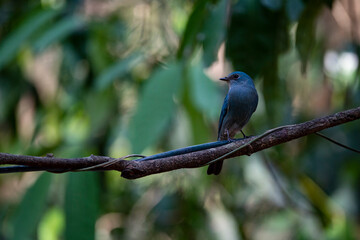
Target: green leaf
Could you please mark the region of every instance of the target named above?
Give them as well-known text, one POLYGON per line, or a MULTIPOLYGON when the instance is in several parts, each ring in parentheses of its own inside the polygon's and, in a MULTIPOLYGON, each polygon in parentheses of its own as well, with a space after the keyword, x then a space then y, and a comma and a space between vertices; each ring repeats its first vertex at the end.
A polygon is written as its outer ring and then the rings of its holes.
POLYGON ((68 179, 65 198, 65 218, 66 222, 65 229, 65 239, 73 239, 82 240, 80 239, 88 240, 95 239, 95 222, 99 212, 99 187, 98 174, 94 172, 82 172, 80 173, 70 173, 67 175, 68 179))
POLYGON ((306 64, 312 52, 312 50, 315 44, 315 32, 317 16, 319 15, 322 5, 321 0, 313 0, 315 1, 308 2, 305 9, 301 15, 298 25, 296 33, 296 48, 299 53, 302 65, 302 72, 305 73, 306 69, 306 64))
POLYGON ((203 47, 204 53, 203 58, 206 66, 210 66, 216 59, 218 50, 222 42, 224 41, 226 28, 228 0, 220 0, 217 5, 213 5, 211 10, 210 15, 205 21, 203 31, 205 39, 203 41, 203 47))
POLYGON ((112 120, 117 116, 118 112, 118 106, 116 94, 117 96, 118 92, 113 88, 108 88, 103 91, 89 91, 86 96, 84 100, 85 104, 85 110, 88 116, 90 123, 89 127, 91 132, 89 132, 90 136, 98 136, 95 138, 99 141, 103 141, 101 136, 105 135, 107 130, 111 125, 112 120))
POLYGON ((208 13, 208 11, 206 7, 208 1, 206 0, 199 0, 194 7, 194 9, 191 14, 188 21, 183 35, 181 41, 177 55, 178 59, 181 59, 185 57, 189 57, 192 53, 196 46, 198 42, 198 38, 205 19, 208 13))
POLYGON ((230 58, 235 69, 245 72, 254 78, 262 73, 271 63, 275 59, 282 53, 284 53, 289 47, 288 20, 283 16, 286 14, 284 8, 280 11, 273 11, 263 7, 259 1, 240 1, 233 7, 231 17, 230 26, 227 33, 226 49, 227 54, 230 58))
MULTIPOLYGON (((199 102, 193 98, 194 94, 198 94, 192 88, 194 87, 193 82, 197 80, 192 78, 194 77, 191 68, 187 76, 188 78, 184 87, 183 100, 183 104, 186 110, 190 123, 192 136, 192 140, 193 144, 198 144, 206 142, 213 140, 215 140, 210 137, 216 137, 212 133, 212 129, 206 124, 204 124, 204 113, 200 110, 199 102)), ((203 102, 200 104, 204 104, 203 102)), ((203 101, 203 99, 200 100, 203 101)))
POLYGON ((54 207, 47 211, 39 225, 38 232, 38 239, 41 240, 55 240, 60 239, 60 237, 63 231, 65 221, 64 220, 64 215, 63 210, 57 207, 54 207))
POLYGON ((168 68, 159 70, 146 82, 135 113, 130 123, 129 130, 129 138, 132 144, 134 152, 138 153, 144 150, 144 148, 156 142, 164 133, 166 126, 169 122, 175 110, 175 105, 174 98, 179 97, 182 89, 181 81, 182 77, 182 69, 180 63, 170 65, 168 68))
POLYGON ((267 101, 265 104, 269 124, 272 125, 278 122, 281 122, 283 118, 283 111, 289 113, 285 107, 284 99, 288 99, 287 96, 287 92, 283 93, 278 89, 282 84, 280 81, 278 74, 278 59, 275 57, 263 71, 263 75, 264 79, 263 84, 263 89, 267 89, 263 93, 265 99, 271 99, 271 101, 267 101))
POLYGON ((261 3, 266 7, 271 10, 275 11, 279 10, 282 6, 283 4, 283 0, 261 0, 261 3))
POLYGON ((204 50, 204 61, 207 67, 216 59, 217 51, 225 37, 227 14, 227 8, 229 0, 221 0, 214 4, 206 0, 199 0, 196 4, 188 20, 180 45, 177 55, 178 58, 190 57, 198 45, 202 43, 204 50))
POLYGON ((96 89, 101 90, 111 85, 116 79, 121 77, 127 73, 128 73, 132 66, 133 66, 141 60, 141 58, 138 54, 134 54, 124 59, 122 59, 103 71, 95 80, 95 85, 96 89))
POLYGON ((85 23, 84 19, 80 17, 75 15, 76 16, 67 17, 61 20, 52 26, 41 36, 39 38, 34 44, 33 47, 36 52, 38 52, 43 50, 50 45, 55 42, 59 42, 66 37, 76 30, 82 27, 85 23))
POLYGON ((6 64, 14 58, 19 49, 34 32, 39 28, 48 22, 57 15, 59 11, 48 10, 44 10, 33 15, 29 18, 26 18, 21 25, 17 28, 6 38, 0 43, 0 69, 6 64))
POLYGON ((198 64, 191 68, 190 73, 190 79, 191 83, 190 90, 191 97, 193 100, 193 104, 202 112, 209 116, 213 120, 217 119, 220 113, 221 109, 222 98, 221 97, 216 84, 205 75, 201 64, 198 64))
POLYGON ((329 203, 329 198, 326 194, 312 179, 305 175, 302 175, 299 179, 299 183, 304 193, 311 204, 315 212, 319 217, 323 226, 328 226, 331 222, 332 217, 333 219, 333 214, 331 206, 329 203))
POLYGON ((28 189, 19 206, 15 213, 14 218, 12 225, 13 229, 13 236, 9 239, 18 240, 35 239, 34 236, 38 224, 46 206, 47 195, 49 190, 50 183, 52 178, 50 173, 43 173, 32 186, 28 189))
POLYGON ((302 0, 288 0, 286 3, 286 10, 288 17, 291 20, 289 21, 294 21, 298 20, 298 19, 304 8, 304 4, 303 4, 302 0))
POLYGON ((87 44, 87 51, 91 68, 95 74, 99 74, 105 69, 113 62, 113 58, 111 56, 108 52, 108 46, 111 41, 112 29, 108 24, 105 25, 106 22, 102 24, 95 24, 92 22, 89 26, 89 40, 87 44))

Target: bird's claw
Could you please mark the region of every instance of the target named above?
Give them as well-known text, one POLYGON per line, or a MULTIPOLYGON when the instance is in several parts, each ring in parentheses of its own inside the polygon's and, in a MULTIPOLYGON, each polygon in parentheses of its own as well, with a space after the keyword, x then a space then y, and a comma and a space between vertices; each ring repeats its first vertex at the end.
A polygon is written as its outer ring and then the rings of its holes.
POLYGON ((236 141, 236 139, 229 138, 226 140, 230 143, 236 141))

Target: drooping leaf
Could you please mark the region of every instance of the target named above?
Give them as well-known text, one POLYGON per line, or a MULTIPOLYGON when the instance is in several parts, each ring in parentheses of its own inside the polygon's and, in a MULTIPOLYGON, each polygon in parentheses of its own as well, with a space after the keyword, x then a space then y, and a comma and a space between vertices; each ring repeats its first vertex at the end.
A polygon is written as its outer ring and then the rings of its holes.
POLYGON ((199 0, 194 7, 194 8, 188 20, 185 30, 184 34, 183 34, 177 54, 178 59, 189 57, 192 53, 197 43, 197 38, 199 38, 199 34, 204 22, 205 18, 206 15, 207 17, 208 11, 206 7, 207 5, 208 0, 199 0))
POLYGON ((187 23, 184 34, 183 34, 177 56, 179 58, 187 58, 195 51, 197 46, 203 43, 204 56, 203 58, 206 66, 208 66, 216 59, 216 55, 221 43, 224 41, 226 29, 227 15, 227 7, 230 1, 226 0, 214 1, 214 2, 203 0, 201 0, 196 3, 187 23))
POLYGON ((299 179, 299 183, 301 187, 317 214, 318 214, 319 218, 324 226, 330 224, 332 217, 332 211, 331 207, 329 203, 328 197, 320 187, 308 177, 304 175, 299 179))
POLYGON ((302 0, 289 0, 287 1, 286 2, 286 10, 288 17, 291 20, 289 21, 294 21, 298 20, 298 19, 304 8, 304 2, 303 4, 302 0))
POLYGON ((200 111, 204 113, 208 116, 213 120, 217 119, 220 112, 221 108, 222 99, 215 83, 212 81, 204 74, 202 64, 197 64, 190 69, 190 79, 191 83, 190 90, 191 98, 193 99, 193 103, 200 111))
MULTIPOLYGON (((202 92, 205 89, 197 89, 202 87, 204 79, 201 79, 200 82, 195 83, 195 81, 199 81, 198 77, 204 74, 198 72, 203 70, 199 66, 197 70, 190 66, 187 72, 186 79, 184 87, 183 99, 183 103, 190 120, 191 124, 191 129, 193 144, 198 144, 206 142, 215 139, 215 136, 213 136, 208 124, 204 124, 204 115, 205 107, 207 110, 210 106, 206 105, 206 93, 202 92), (194 96, 198 94, 200 96, 194 96), (210 138, 214 137, 214 139, 210 138)), ((215 134, 216 130, 212 132, 214 132, 215 134)))
POLYGON ((205 19, 204 27, 202 31, 204 35, 203 46, 203 53, 204 51, 203 59, 206 67, 208 66, 216 60, 218 50, 221 44, 224 40, 226 31, 227 13, 227 7, 230 1, 226 0, 221 0, 216 4, 210 5, 210 16, 205 19))
POLYGON ((175 110, 175 104, 174 99, 180 96, 182 86, 181 81, 182 77, 181 65, 178 63, 170 64, 168 68, 158 70, 146 83, 143 90, 135 113, 130 122, 129 129, 129 136, 134 152, 141 152, 146 147, 157 141, 164 133, 167 125, 175 110))
POLYGON ((271 10, 277 11, 278 10, 282 7, 283 3, 283 0, 261 0, 261 2, 263 5, 271 10))
POLYGON ((118 30, 125 27, 117 23, 116 25, 106 22, 96 23, 92 22, 89 26, 89 37, 88 35, 89 40, 87 44, 87 51, 92 70, 98 75, 102 73, 105 69, 111 65, 114 61, 112 54, 109 54, 110 49, 109 48, 109 44, 113 45, 115 41, 117 43, 126 39, 121 33, 119 37, 118 31, 123 32, 122 30, 118 30))
POLYGON ((96 89, 101 90, 109 86, 115 79, 119 78, 125 74, 128 73, 132 66, 133 66, 141 60, 141 58, 138 54, 134 54, 124 59, 122 59, 117 62, 103 71, 95 80, 95 85, 96 89))
POLYGON ((266 110, 268 114, 268 119, 270 126, 278 122, 282 122, 284 119, 284 114, 291 114, 285 106, 287 105, 283 101, 288 99, 286 91, 285 93, 280 90, 282 83, 278 73, 278 59, 275 57, 263 71, 263 89, 267 89, 263 93, 265 99, 270 99, 265 104, 266 110))
POLYGON ((296 33, 296 48, 299 53, 301 61, 302 67, 302 72, 305 73, 306 69, 306 64, 312 52, 312 50, 315 44, 315 33, 316 23, 317 17, 320 12, 322 5, 323 7, 321 0, 313 0, 315 1, 308 2, 305 8, 300 17, 296 33))
POLYGON ((46 206, 46 201, 48 192, 52 177, 50 173, 43 173, 32 186, 28 189, 19 206, 15 213, 14 218, 12 224, 13 235, 10 239, 14 240, 18 240, 35 239, 34 237, 36 232, 37 226, 43 213, 46 206))
POLYGON ((65 221, 64 220, 64 214, 62 210, 58 207, 53 207, 55 208, 52 208, 47 211, 39 225, 38 230, 38 239, 41 240, 55 240, 59 239, 63 230, 65 221))
POLYGON ((99 194, 98 173, 94 172, 85 172, 81 173, 68 173, 68 181, 66 186, 65 205, 65 239, 80 239, 88 240, 95 239, 95 222, 99 213, 99 194))
POLYGON ((286 14, 283 8, 278 11, 273 11, 263 7, 261 3, 258 1, 240 1, 233 7, 231 21, 227 34, 227 39, 226 46, 227 54, 230 58, 235 69, 248 73, 250 76, 255 77, 263 72, 273 60, 278 57, 278 55, 286 51, 289 47, 288 24, 284 15, 286 14))
POLYGON ((73 32, 78 29, 84 26, 85 22, 86 21, 82 18, 76 15, 72 16, 70 16, 63 19, 58 22, 52 26, 42 35, 36 41, 33 46, 35 51, 38 52, 43 50, 50 45, 55 42, 59 42, 73 32))
POLYGON ((106 134, 107 129, 111 126, 111 120, 116 118, 117 113, 118 115, 118 110, 117 101, 115 101, 117 92, 114 88, 108 88, 103 91, 92 91, 86 96, 85 103, 85 108, 90 120, 90 135, 97 136, 97 138, 100 142, 103 139, 98 139, 102 135, 106 134))
POLYGON ((22 44, 39 28, 45 24, 57 15, 60 11, 48 10, 43 10, 38 12, 30 17, 25 19, 23 23, 17 28, 6 38, 0 42, 0 69, 11 60, 13 59, 15 55, 18 51, 22 44))

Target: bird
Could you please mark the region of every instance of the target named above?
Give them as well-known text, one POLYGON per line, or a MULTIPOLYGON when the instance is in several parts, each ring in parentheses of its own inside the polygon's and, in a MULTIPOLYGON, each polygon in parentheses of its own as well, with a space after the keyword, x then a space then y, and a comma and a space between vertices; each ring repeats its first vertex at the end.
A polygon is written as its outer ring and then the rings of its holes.
MULTIPOLYGON (((219 79, 227 82, 229 86, 229 90, 224 100, 219 120, 218 135, 217 142, 213 142, 204 144, 197 145, 162 153, 136 160, 134 161, 145 161, 159 159, 166 157, 175 156, 183 154, 202 150, 220 146, 228 143, 222 141, 224 140, 232 141, 236 134, 240 132, 246 137, 241 128, 245 126, 256 109, 258 104, 258 95, 252 79, 246 73, 237 71, 232 73, 231 73, 226 77, 219 79)), ((12 166, 0 167, 0 173, 22 172, 35 171, 48 171, 57 173, 76 170, 78 169, 48 169, 41 167, 35 167, 20 165, 22 166, 12 166)), ((218 175, 221 171, 223 163, 223 160, 221 160, 210 164, 207 170, 207 174, 209 175, 213 174, 218 175)), ((122 176, 126 177, 123 171, 122 176)))
MULTIPOLYGON (((225 140, 232 141, 235 136, 238 132, 242 133, 244 138, 247 138, 242 129, 248 122, 258 106, 258 95, 254 84, 252 78, 243 72, 237 71, 231 73, 227 76, 219 79, 228 83, 229 89, 223 103, 219 120, 217 141, 225 140)), ((217 175, 222 171, 223 159, 210 164, 207 170, 208 175, 212 174, 217 175)))

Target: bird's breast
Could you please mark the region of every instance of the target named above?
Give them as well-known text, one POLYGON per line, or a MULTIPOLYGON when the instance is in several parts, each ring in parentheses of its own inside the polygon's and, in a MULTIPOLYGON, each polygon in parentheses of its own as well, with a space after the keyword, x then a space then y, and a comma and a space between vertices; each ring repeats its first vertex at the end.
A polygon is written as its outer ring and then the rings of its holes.
POLYGON ((256 90, 254 87, 250 87, 239 85, 240 86, 235 86, 230 88, 229 93, 229 109, 228 109, 231 114, 241 114, 239 115, 247 114, 247 112, 250 112, 250 114, 255 110, 253 105, 257 105, 258 98, 256 90))

